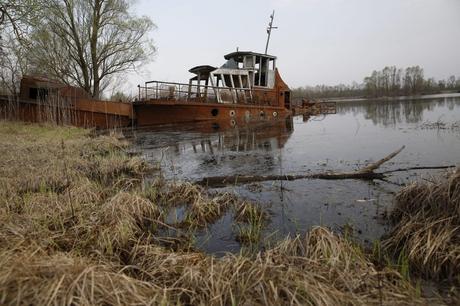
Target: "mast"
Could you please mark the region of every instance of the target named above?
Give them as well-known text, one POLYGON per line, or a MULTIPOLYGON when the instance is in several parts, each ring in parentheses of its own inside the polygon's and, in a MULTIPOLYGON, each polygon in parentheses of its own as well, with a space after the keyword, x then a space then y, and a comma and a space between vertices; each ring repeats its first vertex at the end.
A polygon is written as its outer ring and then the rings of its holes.
POLYGON ((269 25, 267 29, 267 32, 268 36, 266 45, 265 54, 267 54, 272 30, 274 29, 278 29, 278 27, 273 27, 273 23, 275 15, 275 11, 274 10, 271 16, 270 15, 270 20, 269 25))

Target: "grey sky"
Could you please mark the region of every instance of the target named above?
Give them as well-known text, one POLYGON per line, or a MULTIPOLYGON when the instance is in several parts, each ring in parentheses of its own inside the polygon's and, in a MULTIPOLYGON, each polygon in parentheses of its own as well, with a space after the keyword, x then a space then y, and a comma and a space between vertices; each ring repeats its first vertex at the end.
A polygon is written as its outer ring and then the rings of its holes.
POLYGON ((460 76, 460 0, 267 0, 235 0, 231 1, 203 0, 181 0, 151 1, 143 0, 136 3, 135 10, 138 14, 150 16, 159 28, 152 35, 159 50, 155 61, 147 66, 142 74, 130 77, 131 83, 136 84, 150 79, 185 82, 189 76, 188 69, 193 66, 205 64, 220 65, 224 62, 223 55, 237 49, 263 52, 266 39, 265 28, 272 10, 276 10, 275 25, 279 26, 272 38, 269 53, 278 56, 278 67, 283 77, 291 87, 307 85, 361 82, 364 76, 387 65, 399 66, 420 65, 425 68, 425 75, 439 79, 453 75, 460 76))

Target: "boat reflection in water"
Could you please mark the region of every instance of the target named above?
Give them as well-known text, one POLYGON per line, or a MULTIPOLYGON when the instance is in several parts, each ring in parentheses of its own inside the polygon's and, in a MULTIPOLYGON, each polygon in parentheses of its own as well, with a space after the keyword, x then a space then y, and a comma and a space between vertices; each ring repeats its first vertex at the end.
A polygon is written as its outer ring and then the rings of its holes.
MULTIPOLYGON (((226 152, 230 151, 237 152, 242 152, 258 150, 271 151, 277 149, 283 148, 293 131, 293 121, 291 116, 283 120, 279 120, 270 122, 254 124, 249 124, 235 127, 227 128, 220 132, 199 142, 199 146, 196 142, 190 142, 194 152, 198 154, 198 151, 212 153, 216 150, 220 152, 226 152)), ((217 128, 217 123, 212 127, 217 128)))
POLYGON ((134 131, 133 138, 138 150, 142 152, 149 161, 154 163, 160 161, 167 178, 178 175, 183 179, 198 179, 203 175, 208 175, 211 169, 216 175, 233 173, 239 169, 246 170, 249 162, 251 169, 258 168, 263 172, 275 167, 277 163, 276 152, 283 148, 293 132, 293 118, 290 116, 282 119, 250 123, 239 122, 235 124, 223 122, 210 122, 164 126, 146 129, 138 129, 134 131))

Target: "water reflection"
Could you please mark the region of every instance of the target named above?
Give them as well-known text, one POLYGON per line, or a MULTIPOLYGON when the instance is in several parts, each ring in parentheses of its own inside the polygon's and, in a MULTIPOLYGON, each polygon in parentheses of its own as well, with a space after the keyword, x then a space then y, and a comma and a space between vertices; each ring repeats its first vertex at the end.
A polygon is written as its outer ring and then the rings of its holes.
POLYGON ((193 141, 189 144, 182 142, 181 147, 176 150, 177 154, 188 152, 189 145, 195 154, 199 153, 209 153, 212 155, 218 152, 245 152, 258 150, 267 151, 271 151, 283 148, 293 131, 293 120, 291 116, 285 119, 261 124, 240 126, 210 135, 198 141, 193 141))
MULTIPOLYGON (((424 121, 424 113, 431 112, 436 108, 445 108, 451 111, 455 109, 456 106, 460 106, 460 100, 456 97, 441 97, 437 98, 422 100, 398 100, 398 99, 386 101, 365 101, 367 100, 342 103, 337 103, 337 112, 340 114, 352 113, 353 115, 364 114, 365 119, 371 120, 374 125, 381 125, 385 127, 394 127, 402 123, 418 124, 424 121)), ((442 114, 440 114, 440 121, 442 118, 442 114)))
POLYGON ((249 170, 262 173, 275 169, 279 161, 278 156, 279 151, 282 150, 294 131, 294 122, 292 116, 285 119, 238 125, 224 129, 220 128, 211 133, 208 127, 217 125, 210 122, 192 125, 185 125, 160 128, 160 131, 150 129, 136 130, 134 137, 137 145, 148 159, 153 162, 162 156, 161 161, 163 167, 174 170, 166 172, 167 177, 179 175, 189 179, 196 179, 203 175, 208 175, 218 169, 219 173, 227 171, 245 173, 249 170))

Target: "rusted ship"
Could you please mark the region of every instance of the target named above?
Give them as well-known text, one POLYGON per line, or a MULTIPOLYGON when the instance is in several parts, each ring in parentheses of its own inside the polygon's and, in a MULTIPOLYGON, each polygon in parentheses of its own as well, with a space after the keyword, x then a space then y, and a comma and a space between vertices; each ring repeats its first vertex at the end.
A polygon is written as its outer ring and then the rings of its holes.
MULTIPOLYGON (((20 119, 30 121, 45 121, 48 117, 54 122, 87 127, 105 128, 126 127, 131 125, 144 126, 192 122, 210 122, 216 126, 224 128, 244 123, 277 119, 291 114, 291 92, 287 84, 283 81, 277 68, 277 58, 267 53, 274 17, 274 13, 269 24, 267 45, 265 53, 238 51, 225 55, 226 62, 219 68, 207 65, 195 67, 189 70, 193 75, 187 84, 156 81, 150 81, 138 86, 138 96, 135 102, 127 103, 90 99, 86 93, 81 89, 43 78, 27 77, 23 78, 19 98, 15 100, 14 109, 20 119)), ((2 113, 8 113, 11 104, 4 99, 1 106, 2 113)))
POLYGON ((139 86, 139 92, 138 101, 133 103, 134 111, 138 125, 142 126, 149 125, 198 121, 209 121, 228 122, 231 126, 241 122, 275 119, 281 116, 285 116, 291 112, 291 100, 290 89, 282 79, 276 67, 276 57, 271 55, 249 52, 238 51, 225 56, 226 62, 222 67, 202 66, 195 67, 189 70, 194 75, 187 84, 154 81, 146 82, 144 86, 139 86))
POLYGON ((268 35, 265 53, 248 52, 238 51, 225 55, 226 63, 219 68, 207 65, 197 66, 188 71, 194 75, 187 84, 154 81, 146 82, 143 86, 139 85, 139 93, 138 100, 133 105, 138 126, 171 123, 205 121, 213 121, 219 124, 234 126, 240 122, 246 122, 275 119, 281 116, 284 117, 291 113, 291 91, 280 75, 276 65, 277 57, 267 54, 272 30, 277 28, 273 26, 275 12, 272 13, 267 30, 268 35))
POLYGON ((195 67, 189 70, 193 75, 188 84, 151 81, 138 88, 138 97, 133 103, 93 100, 81 89, 70 86, 45 78, 25 76, 22 80, 20 93, 14 107, 19 119, 29 121, 49 121, 86 127, 106 128, 125 127, 132 125, 145 126, 179 123, 208 121, 222 128, 255 121, 263 121, 284 118, 291 113, 291 95, 289 87, 282 79, 276 67, 276 56, 251 52, 236 51, 225 56, 226 62, 222 67, 202 66, 195 67))

